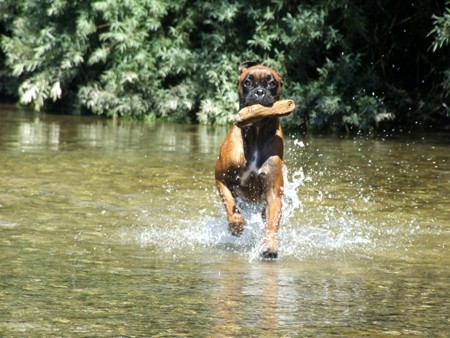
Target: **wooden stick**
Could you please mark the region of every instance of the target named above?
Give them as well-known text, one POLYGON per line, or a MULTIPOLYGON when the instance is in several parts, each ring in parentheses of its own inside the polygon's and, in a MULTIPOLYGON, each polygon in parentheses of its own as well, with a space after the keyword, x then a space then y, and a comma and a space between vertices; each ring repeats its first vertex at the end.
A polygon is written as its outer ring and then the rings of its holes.
POLYGON ((267 107, 257 104, 251 106, 245 107, 239 111, 235 118, 235 124, 240 127, 247 125, 253 124, 259 121, 264 118, 269 117, 277 116, 279 117, 289 115, 295 108, 295 104, 293 100, 281 100, 275 102, 271 107, 267 107))

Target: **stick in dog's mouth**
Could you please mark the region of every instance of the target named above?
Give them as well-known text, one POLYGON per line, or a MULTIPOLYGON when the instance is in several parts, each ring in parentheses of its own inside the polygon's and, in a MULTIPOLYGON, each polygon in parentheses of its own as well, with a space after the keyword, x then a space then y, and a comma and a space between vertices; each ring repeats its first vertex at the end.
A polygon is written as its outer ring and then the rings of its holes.
POLYGON ((293 100, 281 100, 275 102, 271 107, 267 107, 259 104, 252 105, 241 109, 236 116, 234 121, 236 125, 240 127, 253 124, 257 122, 263 118, 276 116, 280 117, 290 115, 295 109, 295 104, 293 100))

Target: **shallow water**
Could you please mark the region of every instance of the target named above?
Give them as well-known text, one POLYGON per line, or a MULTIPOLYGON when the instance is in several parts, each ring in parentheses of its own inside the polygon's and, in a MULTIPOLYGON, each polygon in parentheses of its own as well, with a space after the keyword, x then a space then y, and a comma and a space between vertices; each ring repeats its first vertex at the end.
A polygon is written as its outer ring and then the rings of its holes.
POLYGON ((235 238, 228 234, 226 220, 213 183, 213 165, 227 128, 104 120, 99 118, 22 113, 9 106, 0 106, 0 337, 57 336, 267 337, 328 336, 447 336, 450 318, 450 134, 435 134, 347 138, 286 136, 286 185, 278 261, 261 261, 258 253, 263 230, 259 213, 246 212, 247 226, 242 237, 235 238))

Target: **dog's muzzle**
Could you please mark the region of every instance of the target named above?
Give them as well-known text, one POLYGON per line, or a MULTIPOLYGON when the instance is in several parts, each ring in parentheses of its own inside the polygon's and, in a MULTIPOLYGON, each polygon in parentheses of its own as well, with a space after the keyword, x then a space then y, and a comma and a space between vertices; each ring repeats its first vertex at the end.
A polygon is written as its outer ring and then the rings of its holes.
POLYGON ((245 106, 249 106, 255 104, 260 104, 264 106, 272 106, 275 100, 274 99, 270 93, 268 93, 266 89, 259 87, 257 87, 250 91, 247 95, 245 99, 245 106))

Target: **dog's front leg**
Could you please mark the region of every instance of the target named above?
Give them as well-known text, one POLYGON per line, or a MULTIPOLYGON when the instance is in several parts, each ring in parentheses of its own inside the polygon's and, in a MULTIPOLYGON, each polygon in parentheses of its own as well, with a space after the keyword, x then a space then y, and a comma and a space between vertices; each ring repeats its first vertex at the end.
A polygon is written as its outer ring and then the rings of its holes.
POLYGON ((231 233, 235 236, 239 236, 243 233, 244 219, 240 213, 236 205, 236 202, 230 190, 225 183, 219 180, 216 180, 217 185, 220 196, 225 207, 231 233))
POLYGON ((277 156, 270 159, 269 162, 270 171, 266 173, 265 192, 266 204, 266 225, 265 234, 263 242, 263 248, 262 257, 274 259, 278 257, 278 249, 277 236, 279 224, 281 219, 283 185, 282 164, 282 160, 277 156))

